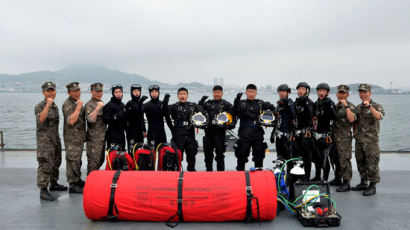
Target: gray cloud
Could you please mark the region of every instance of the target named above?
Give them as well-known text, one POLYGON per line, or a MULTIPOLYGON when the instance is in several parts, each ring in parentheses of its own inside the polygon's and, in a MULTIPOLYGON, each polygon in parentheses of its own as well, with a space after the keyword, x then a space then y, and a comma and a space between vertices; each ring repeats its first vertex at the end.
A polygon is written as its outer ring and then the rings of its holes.
POLYGON ((245 84, 249 82, 278 85, 283 82, 293 85, 302 80, 315 84, 327 80, 330 84, 368 82, 387 86, 392 80, 395 86, 409 86, 410 66, 408 62, 410 55, 410 2, 405 0, 399 1, 376 0, 318 1, 174 1, 159 0, 131 1, 50 1, 2 1, 0 9, 0 73, 16 73, 46 69, 55 70, 76 63, 96 64, 143 75, 152 79, 168 82, 190 81, 194 80, 210 84, 214 77, 224 77, 226 83, 245 84))

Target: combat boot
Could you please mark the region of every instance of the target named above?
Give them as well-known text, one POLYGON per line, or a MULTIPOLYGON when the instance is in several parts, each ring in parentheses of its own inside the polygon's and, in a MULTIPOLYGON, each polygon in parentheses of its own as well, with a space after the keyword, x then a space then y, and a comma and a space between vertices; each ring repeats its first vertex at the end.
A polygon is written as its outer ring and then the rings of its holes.
POLYGON ((344 182, 340 187, 335 190, 338 192, 347 192, 351 190, 350 183, 348 182, 344 182))
POLYGON ((67 187, 63 185, 59 184, 56 182, 51 182, 49 188, 50 191, 66 191, 67 189, 67 187))
POLYGON ((49 192, 47 188, 42 188, 40 192, 40 199, 43 200, 49 201, 53 201, 57 199, 57 197, 56 197, 49 192))
POLYGON ((330 180, 329 185, 334 186, 342 186, 343 185, 341 179, 337 177, 335 177, 331 182, 330 180))
POLYGON ((361 179, 361 182, 357 185, 356 186, 351 188, 351 190, 356 191, 362 191, 367 189, 368 185, 366 180, 365 179, 361 179))
POLYGON ((364 191, 363 192, 363 196, 371 196, 376 194, 376 184, 372 182, 370 182, 370 183, 366 190, 364 191))
POLYGON ((83 193, 83 187, 78 186, 80 185, 75 184, 71 184, 69 188, 69 193, 76 193, 80 194, 83 193))
POLYGON ((78 186, 83 188, 85 185, 85 180, 84 182, 81 178, 77 183, 78 186))

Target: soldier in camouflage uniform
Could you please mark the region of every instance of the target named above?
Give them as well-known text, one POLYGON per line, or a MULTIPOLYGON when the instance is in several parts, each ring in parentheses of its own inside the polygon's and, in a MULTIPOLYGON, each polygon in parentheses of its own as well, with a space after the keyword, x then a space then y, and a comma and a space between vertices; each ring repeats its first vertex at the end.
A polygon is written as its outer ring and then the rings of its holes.
POLYGON ((370 196, 376 194, 376 183, 380 182, 379 170, 380 150, 378 144, 379 140, 378 136, 380 128, 379 121, 383 119, 385 113, 382 106, 378 104, 371 99, 371 86, 367 84, 361 84, 358 89, 362 103, 356 106, 355 111, 357 118, 354 128, 354 137, 356 141, 355 153, 359 174, 360 172, 361 181, 358 185, 352 188, 352 190, 357 191, 363 190, 363 196, 370 196), (371 181, 369 185, 367 185, 367 181, 371 181))
POLYGON ((51 201, 58 199, 54 196, 48 191, 48 187, 50 184, 50 191, 62 191, 67 190, 67 187, 57 183, 59 176, 59 168, 61 164, 61 143, 58 129, 59 123, 59 117, 58 108, 54 101, 56 94, 56 85, 52 82, 45 82, 42 86, 43 95, 45 99, 36 105, 34 111, 36 118, 37 155, 38 164, 39 164, 37 172, 37 185, 40 190, 40 199, 51 201))
POLYGON ((66 85, 68 91, 69 97, 64 103, 62 108, 64 117, 64 139, 66 152, 67 172, 67 179, 70 185, 69 190, 70 193, 82 193, 84 184, 84 181, 81 180, 81 158, 84 146, 86 134, 85 111, 83 105, 83 103, 80 99, 81 92, 78 82, 73 82, 66 85))
POLYGON ((350 88, 346 85, 339 85, 337 88, 337 96, 338 102, 336 106, 337 118, 333 124, 333 128, 334 142, 336 146, 336 154, 338 158, 338 164, 336 168, 336 176, 335 181, 342 183, 339 188, 336 189, 336 191, 341 192, 345 192, 350 191, 350 182, 352 178, 352 167, 351 163, 352 153, 352 129, 353 123, 356 119, 355 112, 355 106, 346 99, 349 97, 349 90, 350 88))
POLYGON ((92 98, 87 102, 85 106, 85 110, 87 122, 87 142, 86 146, 87 152, 87 176, 94 170, 98 170, 104 162, 105 148, 105 137, 106 127, 102 117, 103 113, 103 108, 104 104, 101 99, 103 94, 103 83, 95 83, 91 85, 91 90, 92 98))

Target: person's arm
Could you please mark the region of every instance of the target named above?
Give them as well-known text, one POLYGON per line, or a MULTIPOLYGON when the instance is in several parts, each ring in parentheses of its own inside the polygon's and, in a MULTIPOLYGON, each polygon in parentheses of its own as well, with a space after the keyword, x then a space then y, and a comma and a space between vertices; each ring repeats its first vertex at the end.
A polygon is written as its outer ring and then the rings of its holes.
POLYGON ((352 123, 356 120, 356 116, 354 111, 355 109, 354 105, 351 104, 349 105, 346 100, 339 100, 339 104, 340 103, 345 107, 346 115, 346 119, 350 122, 348 123, 352 123))
POLYGON ((329 116, 330 120, 336 120, 337 116, 336 107, 334 102, 329 98, 329 102, 328 107, 329 116))
POLYGON ((107 106, 104 106, 103 109, 103 120, 105 124, 110 125, 112 124, 114 119, 114 115, 112 109, 110 109, 109 105, 111 104, 107 104, 107 106))
POLYGON ((69 125, 73 126, 77 121, 79 117, 79 115, 83 105, 83 103, 80 99, 79 101, 78 99, 76 107, 74 111, 69 117, 68 121, 69 125))
POLYGON ((172 105, 167 105, 166 104, 164 112, 165 111, 164 115, 167 125, 172 133, 173 133, 174 129, 173 122, 172 124, 171 114, 173 110, 174 106, 172 105))
MULTIPOLYGON (((99 111, 104 107, 104 103, 100 101, 96 103, 98 104, 97 105, 95 109, 90 113, 90 111, 87 111, 87 118, 88 122, 92 123, 96 122, 97 116, 99 111)), ((90 109, 91 108, 86 108, 86 110, 90 109)))
POLYGON ((204 105, 205 102, 208 97, 209 96, 204 96, 199 100, 198 105, 203 107, 205 110, 206 108, 205 109, 206 105, 204 105))
POLYGON ((232 115, 237 118, 238 118, 238 114, 240 109, 241 96, 242 98, 243 93, 238 93, 235 99, 234 100, 233 106, 232 109, 232 115))
POLYGON ((170 96, 171 95, 167 93, 166 95, 165 93, 164 99, 162 103, 161 108, 163 115, 165 118, 167 125, 172 133, 174 129, 174 127, 172 123, 171 116, 170 118, 171 111, 173 106, 172 105, 168 105, 170 96))
POLYGON ((274 112, 276 111, 275 106, 269 102, 264 102, 262 107, 264 111, 265 110, 270 110, 274 112))
POLYGON ((144 116, 143 105, 144 102, 148 97, 144 95, 142 96, 141 97, 139 101, 139 106, 138 113, 141 118, 141 125, 143 132, 144 139, 147 136, 145 123, 144 116))
POLYGON ((376 105, 376 107, 372 105, 369 101, 364 101, 363 104, 367 107, 371 107, 369 108, 371 112, 374 119, 378 120, 382 120, 385 114, 382 106, 380 105, 376 105))
POLYGON ((52 104, 54 100, 51 98, 47 98, 47 102, 44 108, 40 114, 39 113, 39 118, 38 118, 40 123, 42 123, 47 119, 49 111, 49 109, 52 104))

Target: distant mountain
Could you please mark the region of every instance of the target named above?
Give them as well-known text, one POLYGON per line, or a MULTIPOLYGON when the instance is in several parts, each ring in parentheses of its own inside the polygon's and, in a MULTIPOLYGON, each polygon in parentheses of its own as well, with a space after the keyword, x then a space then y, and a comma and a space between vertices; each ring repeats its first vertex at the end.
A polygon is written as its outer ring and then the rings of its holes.
POLYGON ((172 89, 182 85, 192 87, 208 87, 205 85, 197 82, 189 83, 180 83, 176 85, 173 85, 152 80, 137 74, 131 74, 99 66, 89 65, 73 65, 54 72, 50 71, 42 71, 25 73, 14 75, 4 74, 0 74, 0 92, 37 92, 41 91, 41 84, 47 81, 52 81, 56 83, 58 90, 66 90, 65 85, 70 82, 76 81, 80 82, 80 86, 85 90, 89 90, 90 83, 98 82, 102 82, 106 90, 110 88, 113 84, 122 84, 127 91, 130 85, 135 83, 140 84, 145 88, 153 84, 158 84, 162 88, 172 89))

